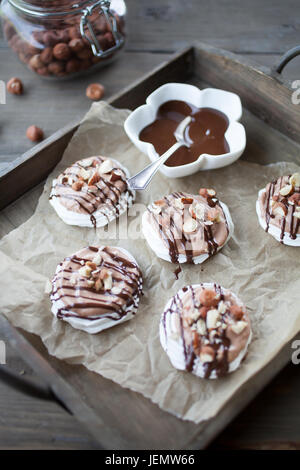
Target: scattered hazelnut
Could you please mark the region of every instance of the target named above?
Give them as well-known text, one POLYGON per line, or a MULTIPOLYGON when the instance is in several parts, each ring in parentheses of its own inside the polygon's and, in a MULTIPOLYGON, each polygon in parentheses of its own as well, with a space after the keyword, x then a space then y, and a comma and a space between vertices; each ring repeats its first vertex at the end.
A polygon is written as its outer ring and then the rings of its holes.
POLYGON ((95 83, 93 83, 88 86, 86 90, 86 96, 90 99, 96 101, 100 100, 103 97, 104 93, 104 88, 101 84, 95 83))
POLYGON ((23 92, 23 86, 22 81, 18 78, 12 77, 7 83, 7 91, 12 94, 19 95, 21 95, 23 92))
POLYGON ((43 140, 44 136, 43 130, 40 128, 34 125, 32 125, 27 129, 26 134, 27 138, 33 142, 38 142, 42 140, 43 140))

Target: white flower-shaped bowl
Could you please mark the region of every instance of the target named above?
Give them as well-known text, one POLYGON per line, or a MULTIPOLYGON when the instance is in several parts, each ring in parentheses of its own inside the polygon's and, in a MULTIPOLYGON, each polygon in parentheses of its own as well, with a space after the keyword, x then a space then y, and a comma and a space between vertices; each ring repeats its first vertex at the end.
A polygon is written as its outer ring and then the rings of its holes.
POLYGON ((129 138, 140 151, 148 155, 149 159, 152 161, 156 160, 159 156, 152 144, 140 140, 139 135, 142 129, 148 125, 156 119, 157 111, 160 105, 170 100, 181 100, 199 107, 208 107, 216 109, 224 113, 228 118, 229 124, 225 134, 225 137, 229 145, 230 152, 220 155, 201 154, 197 160, 189 164, 172 167, 161 164, 160 171, 165 175, 172 178, 188 176, 202 170, 209 170, 223 167, 229 165, 237 160, 242 154, 246 145, 246 133, 243 125, 238 122, 242 115, 242 106, 239 96, 233 93, 218 89, 208 88, 201 90, 195 86, 187 84, 175 83, 167 83, 150 94, 146 100, 146 104, 139 107, 131 113, 124 123, 125 131, 129 138))

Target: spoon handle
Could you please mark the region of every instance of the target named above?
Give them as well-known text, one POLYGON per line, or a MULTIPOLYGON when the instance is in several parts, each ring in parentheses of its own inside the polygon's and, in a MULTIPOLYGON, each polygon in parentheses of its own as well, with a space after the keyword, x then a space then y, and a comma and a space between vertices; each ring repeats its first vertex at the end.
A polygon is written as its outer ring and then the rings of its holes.
POLYGON ((149 184, 156 173, 161 164, 162 164, 179 148, 185 144, 181 142, 176 142, 175 144, 156 160, 150 164, 138 173, 132 177, 127 180, 127 184, 129 185, 130 189, 137 190, 144 190, 149 184))

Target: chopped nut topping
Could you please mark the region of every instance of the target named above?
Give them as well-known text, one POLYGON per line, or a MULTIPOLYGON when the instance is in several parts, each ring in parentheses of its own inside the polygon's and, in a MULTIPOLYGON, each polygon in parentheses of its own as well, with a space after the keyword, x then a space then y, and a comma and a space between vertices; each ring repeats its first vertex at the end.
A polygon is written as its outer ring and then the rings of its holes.
POLYGON ((88 186, 93 186, 101 180, 99 179, 101 179, 99 174, 96 170, 90 177, 88 181, 88 186))
POLYGON ((200 359, 203 363, 210 362, 211 362, 214 360, 215 354, 214 350, 212 347, 208 346, 205 346, 201 348, 200 359))
POLYGON ((149 208, 150 210, 153 214, 158 215, 161 213, 162 209, 163 208, 155 203, 153 203, 149 208))
POLYGON ((240 306, 236 305, 232 305, 230 308, 230 311, 231 315, 234 319, 235 320, 241 320, 241 317, 242 319, 244 313, 242 308, 240 306))
POLYGON ((92 158, 84 160, 83 160, 79 162, 82 167, 87 168, 93 165, 93 163, 94 159, 92 158))
POLYGON ((290 181, 290 184, 296 187, 299 187, 300 185, 300 173, 294 173, 290 178, 289 183, 290 181))
POLYGON ((106 174, 111 172, 113 168, 113 162, 111 160, 107 159, 108 160, 104 160, 98 168, 99 173, 102 174, 106 174))
POLYGON ((287 214, 287 209, 284 204, 280 202, 276 202, 273 207, 272 209, 272 213, 276 216, 285 217, 287 214))
POLYGON ((198 226, 198 224, 196 220, 192 218, 189 218, 185 223, 184 221, 183 227, 183 231, 186 233, 191 233, 195 232, 198 226))
POLYGON ((174 206, 178 209, 180 210, 184 209, 184 205, 181 199, 177 198, 176 198, 174 202, 174 206))
POLYGON ((218 310, 214 309, 213 310, 209 310, 207 313, 206 321, 207 327, 208 329, 212 329, 216 328, 218 320, 219 320, 220 316, 218 310))
POLYGON ((94 287, 95 283, 95 281, 91 280, 87 280, 87 283, 89 287, 94 287))
POLYGON ((84 181, 90 180, 89 179, 92 173, 91 170, 86 170, 83 168, 81 168, 79 174, 79 176, 83 178, 84 181))
POLYGON ((224 314, 226 311, 227 310, 227 306, 224 301, 220 301, 218 307, 218 311, 222 314, 224 314))
POLYGON ((294 185, 291 184, 287 185, 281 188, 279 192, 281 195, 285 197, 290 195, 292 194, 294 189, 293 190, 293 186, 294 185))
POLYGON ((100 291, 103 285, 102 280, 99 278, 98 278, 95 283, 95 287, 96 291, 100 291))
POLYGON ((197 322, 197 332, 201 335, 205 335, 207 331, 206 325, 204 320, 201 317, 197 322))
POLYGON ((92 261, 93 261, 93 264, 94 262, 96 266, 99 266, 100 265, 102 261, 102 257, 100 253, 98 252, 95 256, 92 261))
POLYGON ((89 268, 91 267, 85 265, 84 267, 83 265, 83 267, 78 270, 80 271, 78 271, 81 276, 86 277, 90 277, 91 271, 92 273, 92 268, 89 268))
POLYGON ((219 212, 216 208, 212 208, 208 211, 207 216, 208 220, 219 223, 221 221, 220 216, 220 214, 219 212))
POLYGON ((239 334, 246 328, 247 324, 247 322, 243 321, 238 321, 238 322, 232 325, 231 326, 232 331, 236 334, 238 335, 239 334))
POLYGON ((75 191, 80 191, 82 188, 84 183, 82 182, 84 181, 77 181, 72 184, 72 189, 75 191))
POLYGON ((203 204, 199 203, 195 203, 190 206, 189 211, 193 218, 195 218, 199 220, 203 220, 205 215, 205 207, 203 204))
POLYGON ((117 295, 121 293, 122 291, 122 289, 120 287, 116 286, 115 286, 111 288, 111 293, 115 295, 117 295))
POLYGON ((192 204, 193 202, 193 198, 183 197, 181 199, 182 204, 192 204))
POLYGON ((86 263, 86 266, 90 267, 92 271, 96 270, 97 268, 97 267, 96 263, 89 261, 86 263))
POLYGON ((213 290, 208 289, 204 289, 200 292, 199 299, 202 305, 203 305, 206 307, 215 307, 218 303, 218 297, 215 291, 213 290))

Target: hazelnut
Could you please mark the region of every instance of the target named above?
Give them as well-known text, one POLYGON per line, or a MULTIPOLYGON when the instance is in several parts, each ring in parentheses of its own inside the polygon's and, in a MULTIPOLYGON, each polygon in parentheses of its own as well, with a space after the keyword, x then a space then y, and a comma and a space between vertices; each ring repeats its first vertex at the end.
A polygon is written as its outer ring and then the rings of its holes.
POLYGON ((199 311, 201 318, 205 320, 207 315, 207 313, 209 309, 208 307, 201 307, 199 310, 199 311))
POLYGON ((44 33, 42 37, 42 41, 45 45, 50 47, 53 46, 59 42, 59 38, 55 32, 53 31, 48 31, 44 33))
POLYGON ((61 60, 67 60, 69 59, 71 55, 71 51, 68 45, 64 43, 58 43, 53 49, 53 54, 56 59, 61 60))
POLYGON ((203 289, 200 293, 199 298, 200 301, 203 306, 208 307, 214 307, 218 304, 218 300, 215 291, 207 289, 203 289))
POLYGON ((275 216, 284 217, 287 215, 288 211, 285 205, 281 202, 275 202, 275 203, 272 208, 272 212, 275 216))
POLYGON ((68 28, 69 37, 72 39, 78 39, 76 38, 80 39, 81 38, 81 34, 80 33, 79 27, 75 26, 68 28))
POLYGON ((33 55, 29 62, 29 66, 34 69, 42 68, 44 65, 40 57, 40 54, 33 55))
POLYGON ((82 181, 77 181, 72 184, 72 189, 76 191, 80 191, 82 188, 84 184, 84 182, 82 181))
POLYGON ((288 200, 290 204, 300 205, 300 193, 294 193, 294 194, 290 196, 288 200))
POLYGON ((40 128, 34 125, 32 125, 27 129, 26 134, 27 138, 33 142, 38 142, 42 140, 43 140, 44 136, 43 130, 40 128))
POLYGON ((281 196, 285 197, 289 196, 293 193, 294 189, 292 184, 288 184, 281 188, 279 192, 281 196))
POLYGON ((13 37, 15 33, 15 29, 14 29, 13 25, 7 22, 4 25, 4 34, 7 40, 9 40, 13 37))
POLYGON ((241 317, 242 319, 244 313, 242 308, 239 306, 237 305, 233 305, 230 307, 230 311, 231 315, 234 319, 235 320, 241 320, 241 317))
POLYGON ((89 46, 86 48, 84 48, 84 49, 77 52, 76 53, 77 57, 82 60, 92 59, 91 58, 93 57, 93 53, 89 46))
POLYGON ((69 43, 69 46, 71 50, 75 52, 79 52, 83 50, 85 46, 82 40, 82 39, 77 38, 73 38, 69 43))
POLYGON ((215 356, 215 352, 213 348, 210 346, 203 346, 201 349, 200 355, 200 359, 203 363, 207 362, 211 362, 213 361, 215 356))
POLYGON ((97 83, 93 83, 88 86, 86 90, 86 96, 90 99, 96 101, 100 100, 103 97, 104 93, 104 88, 101 84, 97 83))
POLYGON ((95 171, 89 179, 88 182, 88 186, 92 186, 96 183, 100 181, 100 176, 98 172, 96 170, 96 173, 95 171))
POLYGON ((19 78, 13 77, 7 83, 7 91, 12 94, 19 95, 21 95, 23 92, 23 86, 22 82, 19 78))
POLYGON ((68 74, 75 73, 79 71, 81 67, 81 64, 79 60, 77 59, 70 59, 66 64, 65 70, 68 74))
POLYGON ((290 184, 296 187, 299 187, 300 185, 300 173, 294 173, 290 178, 289 180, 290 184))
POLYGON ((64 66, 63 62, 56 61, 52 61, 48 66, 48 71, 52 74, 57 75, 61 74, 64 70, 64 66))
POLYGON ((51 63, 53 59, 53 50, 51 47, 47 47, 42 51, 40 55, 40 59, 43 63, 43 64, 47 65, 51 63))
POLYGON ((48 69, 45 65, 44 67, 42 67, 36 70, 37 73, 42 76, 48 76, 49 74, 48 69))

